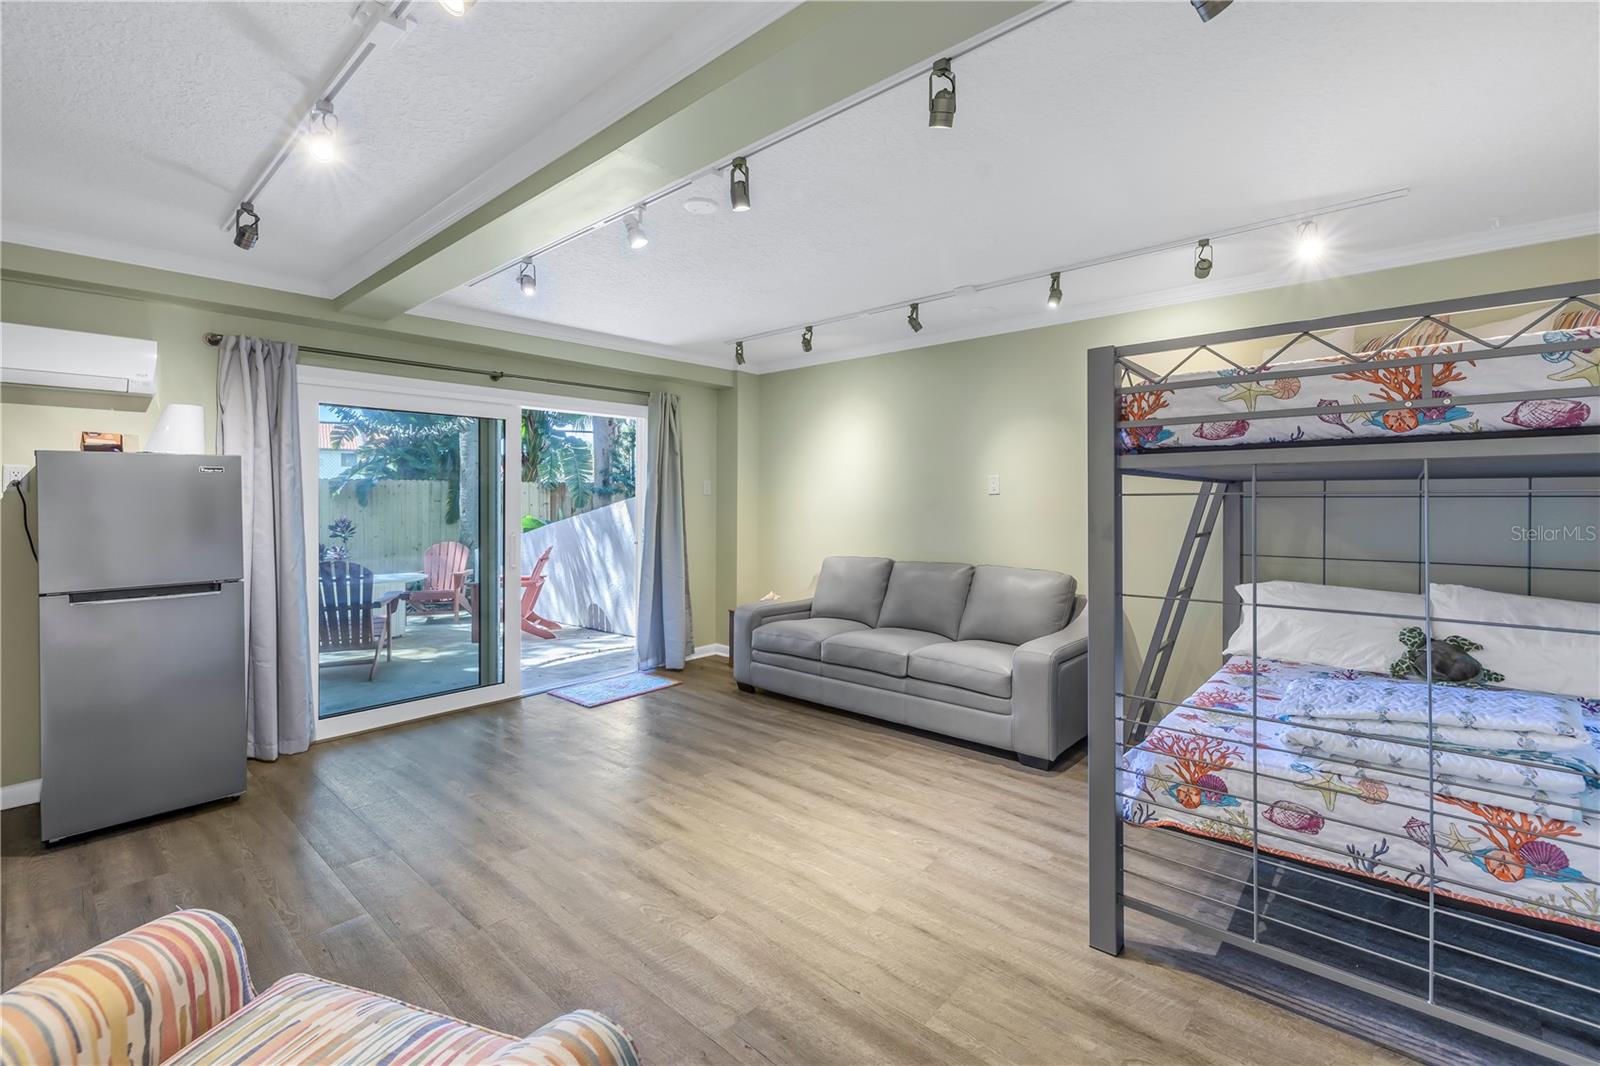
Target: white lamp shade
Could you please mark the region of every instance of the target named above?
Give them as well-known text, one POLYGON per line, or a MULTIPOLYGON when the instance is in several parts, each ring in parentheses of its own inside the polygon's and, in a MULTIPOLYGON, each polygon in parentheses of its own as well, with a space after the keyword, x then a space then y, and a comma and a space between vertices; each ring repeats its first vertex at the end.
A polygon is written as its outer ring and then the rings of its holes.
POLYGON ((207 452, 204 439, 204 413, 201 405, 189 404, 169 404, 164 408, 146 445, 146 450, 150 452, 177 454, 203 454, 207 452))

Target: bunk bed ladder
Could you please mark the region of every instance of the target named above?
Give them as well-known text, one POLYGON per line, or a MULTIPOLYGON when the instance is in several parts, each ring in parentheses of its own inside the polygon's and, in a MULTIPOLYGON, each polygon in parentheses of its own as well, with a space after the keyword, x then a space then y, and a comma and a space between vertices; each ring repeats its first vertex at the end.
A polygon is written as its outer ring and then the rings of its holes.
POLYGON ((1215 528, 1225 496, 1224 482, 1202 481, 1199 486, 1184 537, 1152 636, 1151 649, 1144 659, 1133 694, 1135 702, 1129 745, 1142 742, 1158 709, 1157 700, 1180 633, 1182 624, 1204 560, 1207 546, 1215 528))

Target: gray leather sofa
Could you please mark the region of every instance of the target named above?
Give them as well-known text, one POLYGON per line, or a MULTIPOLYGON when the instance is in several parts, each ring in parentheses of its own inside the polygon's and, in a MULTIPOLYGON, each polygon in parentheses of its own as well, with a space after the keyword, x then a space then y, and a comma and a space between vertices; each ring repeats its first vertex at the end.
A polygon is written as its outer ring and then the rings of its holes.
POLYGON ((735 681, 746 692, 757 688, 1013 751, 1026 766, 1045 767, 1086 734, 1087 678, 1087 613, 1073 577, 1055 572, 997 566, 895 561, 886 558, 832 557, 824 560, 812 599, 743 605, 735 611, 732 654, 735 681))

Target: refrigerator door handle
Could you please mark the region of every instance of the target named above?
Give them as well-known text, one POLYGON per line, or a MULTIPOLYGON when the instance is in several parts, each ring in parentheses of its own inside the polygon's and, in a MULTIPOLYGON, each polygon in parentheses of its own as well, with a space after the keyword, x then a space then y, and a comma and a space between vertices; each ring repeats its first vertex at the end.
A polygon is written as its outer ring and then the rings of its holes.
POLYGON ((206 597, 220 595, 222 590, 222 582, 206 582, 195 584, 171 586, 161 589, 138 589, 68 594, 67 599, 69 604, 75 606, 107 605, 206 597))

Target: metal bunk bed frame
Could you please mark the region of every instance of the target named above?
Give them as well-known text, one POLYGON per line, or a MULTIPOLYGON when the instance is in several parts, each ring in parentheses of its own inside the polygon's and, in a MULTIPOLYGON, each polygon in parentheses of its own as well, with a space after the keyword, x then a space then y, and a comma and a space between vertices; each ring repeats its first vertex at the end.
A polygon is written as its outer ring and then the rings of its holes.
MULTIPOLYGON (((1124 823, 1117 802, 1122 751, 1140 742, 1158 712, 1181 705, 1159 697, 1186 610, 1194 598, 1198 574, 1213 530, 1221 531, 1224 634, 1234 631, 1242 612, 1235 585, 1256 581, 1260 532, 1254 521, 1263 482, 1324 482, 1342 481, 1413 480, 1423 536, 1416 562, 1426 590, 1430 557, 1426 517, 1433 500, 1452 494, 1447 486, 1455 479, 1526 478, 1531 505, 1535 478, 1600 478, 1600 438, 1594 431, 1500 434, 1446 434, 1404 439, 1156 450, 1118 454, 1121 431, 1141 426, 1200 422, 1204 417, 1122 420, 1120 399, 1129 393, 1348 371, 1348 363, 1271 368, 1274 361, 1298 341, 1358 361, 1372 356, 1345 351, 1318 334, 1329 330, 1400 322, 1429 323, 1482 347, 1457 359, 1489 359, 1572 349, 1572 342, 1550 343, 1529 334, 1572 305, 1597 310, 1598 279, 1123 346, 1095 348, 1088 353, 1088 571, 1097 577, 1090 597, 1089 746, 1089 898, 1091 947, 1115 955, 1122 953, 1125 909, 1129 907, 1290 966, 1563 1062, 1592 1062, 1587 1056, 1438 1001, 1434 961, 1434 881, 1427 887, 1428 925, 1426 995, 1414 995, 1319 959, 1262 941, 1261 866, 1287 860, 1261 847, 1259 792, 1252 788, 1250 845, 1223 845, 1250 859, 1250 880, 1236 910, 1250 897, 1250 936, 1124 893, 1124 823), (1123 480, 1125 476, 1176 479, 1199 486, 1170 581, 1162 602, 1150 648, 1133 687, 1124 691, 1123 480), (1493 345, 1439 317, 1544 302, 1553 305, 1513 337, 1493 345), (1219 345, 1279 337, 1291 338, 1260 366, 1243 366, 1216 350, 1219 345), (1203 352, 1235 368, 1225 376, 1172 380, 1182 366, 1203 352), (1189 351, 1173 369, 1158 374, 1138 364, 1140 357, 1189 351)), ((1457 397, 1444 403, 1485 403, 1600 395, 1600 386, 1457 397)), ((1375 413, 1413 405, 1406 401, 1252 413, 1254 419, 1334 412, 1375 413)), ((1426 379, 1433 363, 1452 357, 1434 350, 1387 365, 1417 365, 1426 379)), ((1425 627, 1431 638, 1433 618, 1429 607, 1425 627)), ((1260 760, 1252 753, 1252 781, 1260 760)))

